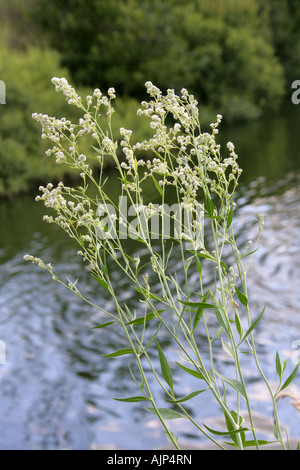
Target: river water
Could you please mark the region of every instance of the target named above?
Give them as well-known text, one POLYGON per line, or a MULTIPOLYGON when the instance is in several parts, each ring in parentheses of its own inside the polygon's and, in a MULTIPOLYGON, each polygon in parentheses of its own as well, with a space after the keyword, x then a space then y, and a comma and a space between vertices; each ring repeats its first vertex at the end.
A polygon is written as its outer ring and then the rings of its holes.
MULTIPOLYGON (((107 360, 100 355, 126 346, 117 329, 93 330, 91 326, 105 321, 98 311, 89 307, 62 286, 52 281, 48 273, 29 263, 23 261, 24 254, 30 253, 52 263, 60 277, 79 278, 84 291, 105 303, 106 310, 113 308, 111 301, 98 291, 84 271, 70 239, 55 227, 41 221, 45 211, 41 203, 35 202, 33 193, 10 201, 2 201, 0 207, 0 345, 6 346, 0 357, 0 449, 150 449, 165 445, 167 441, 156 419, 144 410, 142 403, 124 403, 115 401, 111 397, 122 397, 139 394, 128 373, 128 356, 107 360)), ((237 238, 241 244, 255 237, 257 228, 256 217, 259 212, 265 213, 265 225, 249 280, 249 290, 254 311, 258 313, 267 302, 265 317, 257 329, 256 338, 262 365, 269 381, 276 381, 275 362, 276 348, 287 363, 287 375, 294 367, 300 341, 300 152, 300 108, 288 103, 280 114, 267 116, 255 122, 222 129, 222 140, 235 142, 243 172, 237 198, 236 226, 237 238)), ((255 409, 271 421, 272 406, 259 380, 245 359, 244 367, 255 409)), ((189 410, 202 422, 205 418, 218 417, 213 400, 201 395, 189 402, 189 410)), ((281 400, 280 412, 292 435, 300 435, 300 415, 288 400, 281 400)), ((204 439, 182 420, 173 420, 174 428, 182 441, 191 444, 203 443, 204 439)), ((183 396, 193 390, 194 381, 185 374, 176 380, 183 396)), ((130 302, 134 296, 125 280, 116 273, 119 292, 130 302)), ((178 360, 177 352, 166 343, 166 353, 170 360, 178 360)), ((300 400, 300 379, 297 375, 292 391, 300 400)), ((226 368, 228 359, 220 349, 217 359, 226 368)))

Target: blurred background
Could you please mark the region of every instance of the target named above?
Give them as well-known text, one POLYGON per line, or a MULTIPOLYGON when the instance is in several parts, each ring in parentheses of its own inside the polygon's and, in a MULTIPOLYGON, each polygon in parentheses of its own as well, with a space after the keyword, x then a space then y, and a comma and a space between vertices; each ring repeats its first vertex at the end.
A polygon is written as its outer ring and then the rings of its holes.
MULTIPOLYGON (((57 165, 45 156, 40 127, 31 117, 33 112, 77 118, 76 113, 54 89, 50 79, 54 76, 65 77, 85 96, 97 87, 104 91, 113 86, 117 93, 115 118, 113 124, 116 137, 121 126, 133 129, 137 139, 142 140, 150 132, 145 122, 136 116, 139 101, 146 98, 144 84, 148 79, 164 91, 173 87, 178 93, 183 86, 195 95, 199 103, 200 119, 205 129, 218 113, 223 115, 219 141, 224 146, 228 140, 235 143, 243 173, 237 196, 236 232, 240 245, 255 237, 257 229, 256 214, 264 211, 266 224, 249 282, 249 287, 255 318, 267 301, 266 317, 256 332, 260 355, 271 383, 275 378, 275 349, 287 360, 287 372, 294 367, 295 345, 300 338, 299 300, 300 198, 300 107, 291 102, 292 82, 300 79, 300 3, 296 0, 109 0, 51 0, 0 0, 0 78, 6 85, 6 104, 0 104, 0 339, 5 346, 5 357, 0 362, 0 449, 83 449, 104 448, 145 449, 165 445, 166 439, 154 417, 146 415, 141 405, 113 401, 112 397, 136 395, 135 384, 129 381, 127 359, 120 357, 111 362, 99 356, 122 342, 120 332, 112 330, 104 335, 89 327, 103 321, 98 312, 89 308, 34 266, 23 263, 24 253, 34 254, 53 264, 62 278, 69 276, 79 277, 83 289, 97 302, 105 302, 106 308, 114 308, 110 300, 92 284, 76 256, 71 241, 56 228, 42 222, 44 208, 34 200, 39 184, 70 177, 68 168, 57 165)), ((257 411, 272 419, 272 406, 246 358, 244 367, 257 411)), ((298 412, 284 399, 282 406, 283 419, 294 435, 300 435, 298 412)), ((217 412, 212 402, 205 398, 204 407, 198 399, 190 405, 195 418, 214 417, 217 412)), ((181 422, 177 429, 183 442, 196 444, 204 440, 181 422)), ((121 293, 128 303, 133 302, 127 282, 114 273, 121 293)), ((194 383, 187 380, 177 377, 182 396, 193 390, 194 383)), ((231 362, 220 349, 219 359, 224 375, 231 362)), ((172 344, 164 346, 170 358, 178 359, 172 344)), ((298 377, 292 392, 300 398, 298 377)))

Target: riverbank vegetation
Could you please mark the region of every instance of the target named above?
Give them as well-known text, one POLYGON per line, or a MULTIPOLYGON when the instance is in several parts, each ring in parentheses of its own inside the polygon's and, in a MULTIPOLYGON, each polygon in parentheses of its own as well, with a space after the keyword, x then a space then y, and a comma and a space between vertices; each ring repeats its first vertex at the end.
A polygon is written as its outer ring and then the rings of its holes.
POLYGON ((290 81, 300 77, 299 51, 296 46, 299 42, 300 5, 294 0, 288 0, 283 4, 278 0, 228 0, 198 1, 166 0, 122 1, 78 0, 54 1, 36 0, 0 0, 0 79, 6 83, 6 105, 0 105, 0 196, 9 196, 25 191, 46 180, 61 178, 69 172, 64 165, 57 167, 44 157, 38 127, 31 117, 33 112, 44 112, 59 116, 66 116, 66 104, 50 85, 52 76, 66 77, 84 94, 97 87, 106 92, 107 88, 113 86, 117 93, 118 118, 112 121, 117 136, 120 122, 135 130, 138 140, 148 137, 146 125, 137 122, 136 109, 145 92, 144 82, 151 80, 163 90, 187 88, 195 95, 199 103, 200 120, 204 124, 211 123, 216 113, 221 113, 227 123, 258 118, 268 109, 277 110, 290 90, 290 81))

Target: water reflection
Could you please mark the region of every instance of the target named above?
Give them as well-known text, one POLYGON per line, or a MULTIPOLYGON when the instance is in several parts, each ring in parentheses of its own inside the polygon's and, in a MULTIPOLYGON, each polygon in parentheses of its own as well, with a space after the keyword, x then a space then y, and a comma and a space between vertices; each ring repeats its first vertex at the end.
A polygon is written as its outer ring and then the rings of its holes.
MULTIPOLYGON (((30 264, 23 263, 23 254, 32 253, 55 265, 57 273, 63 277, 80 278, 80 287, 96 301, 102 303, 108 311, 114 308, 110 299, 92 283, 75 254, 72 241, 55 227, 42 222, 43 207, 35 202, 32 195, 0 204, 0 339, 6 343, 6 365, 0 365, 0 449, 77 449, 110 448, 139 449, 156 447, 166 442, 160 427, 152 415, 147 415, 139 404, 129 404, 113 401, 112 397, 128 396, 137 392, 135 385, 128 377, 128 357, 120 357, 108 362, 101 354, 123 346, 122 334, 115 328, 108 330, 91 330, 91 326, 105 321, 101 313, 81 302, 79 298, 52 281, 47 273, 30 264)), ((299 156, 295 140, 299 138, 296 124, 299 117, 293 108, 294 118, 290 117, 290 111, 283 116, 269 118, 263 123, 254 123, 226 131, 226 139, 236 142, 244 173, 239 192, 236 228, 238 242, 242 245, 255 238, 257 229, 256 213, 265 212, 265 226, 253 268, 249 277, 249 289, 254 316, 259 313, 264 303, 268 304, 265 320, 260 324, 256 335, 261 359, 270 381, 275 380, 275 349, 288 361, 287 370, 292 368, 293 341, 300 339, 299 290, 300 268, 299 254, 300 244, 300 170, 299 156)), ((258 411, 272 415, 271 404, 264 401, 249 359, 244 358, 247 381, 253 385, 252 392, 258 411)), ((210 398, 200 398, 189 403, 195 417, 214 416, 215 408, 210 398)), ((183 397, 198 386, 191 376, 188 382, 186 375, 177 377, 176 387, 183 397)), ((174 424, 186 442, 192 442, 197 439, 192 428, 180 420, 174 424)), ((128 288, 127 281, 116 272, 115 277, 120 293, 128 303, 134 300, 128 288)), ((299 418, 294 410, 287 417, 293 431, 299 429, 299 418)), ((220 350, 217 358, 222 367, 231 367, 229 358, 220 350)), ((178 359, 178 353, 171 344, 165 352, 171 361, 178 359)), ((295 386, 300 386, 298 377, 295 386)), ((162 405, 163 398, 158 391, 162 405)))

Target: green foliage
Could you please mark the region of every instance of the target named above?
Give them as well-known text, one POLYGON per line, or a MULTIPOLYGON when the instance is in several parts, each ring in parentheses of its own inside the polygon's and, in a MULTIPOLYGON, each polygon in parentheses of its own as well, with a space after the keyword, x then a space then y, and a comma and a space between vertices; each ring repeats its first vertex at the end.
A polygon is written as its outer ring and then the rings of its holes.
POLYGON ((236 0, 225 1, 215 0, 209 2, 174 0, 165 1, 113 0, 107 2, 92 0, 87 3, 81 0, 60 2, 56 1, 37 0, 34 19, 48 32, 53 46, 61 52, 63 61, 70 71, 75 83, 106 89, 113 85, 119 94, 133 96, 140 99, 144 97, 144 84, 148 79, 164 90, 172 88, 178 91, 184 86, 194 93, 201 104, 201 120, 207 120, 217 111, 222 113, 227 120, 257 118, 266 107, 273 108, 278 106, 283 94, 283 69, 274 53, 270 37, 266 15, 260 15, 257 0, 240 1, 236 0))
POLYGON ((277 56, 284 67, 286 82, 286 92, 290 94, 290 85, 293 80, 299 78, 300 72, 300 5, 298 0, 285 0, 284 2, 281 0, 259 0, 261 11, 268 19, 268 23, 270 32, 271 42, 275 50, 277 56))
POLYGON ((31 118, 32 111, 46 109, 51 113, 64 113, 66 108, 66 102, 49 87, 49 81, 54 74, 67 72, 59 67, 59 57, 56 52, 32 47, 25 51, 11 50, 2 46, 0 50, 0 76, 6 85, 6 105, 1 105, 0 124, 0 195, 9 195, 29 189, 33 181, 43 180, 51 175, 61 176, 63 170, 56 167, 45 157, 41 157, 41 145, 39 129, 31 118))
MULTIPOLYGON (((69 108, 64 98, 59 94, 55 92, 54 87, 48 87, 52 76, 68 76, 68 72, 60 66, 60 58, 58 53, 52 50, 30 46, 25 50, 11 49, 3 45, 0 51, 0 79, 6 83, 6 104, 0 106, 0 196, 11 196, 29 190, 47 180, 54 181, 70 175, 70 169, 64 165, 57 166, 43 154, 44 146, 40 138, 40 129, 32 118, 32 112, 37 111, 45 111, 50 115, 64 116, 69 108)), ((141 119, 137 126, 137 114, 138 102, 130 98, 118 101, 116 117, 113 128, 115 134, 118 135, 119 128, 125 122, 127 126, 140 129, 137 138, 141 140, 150 135, 147 123, 141 119)), ((80 117, 74 108, 71 113, 74 118, 80 117)))

